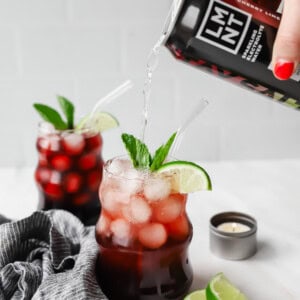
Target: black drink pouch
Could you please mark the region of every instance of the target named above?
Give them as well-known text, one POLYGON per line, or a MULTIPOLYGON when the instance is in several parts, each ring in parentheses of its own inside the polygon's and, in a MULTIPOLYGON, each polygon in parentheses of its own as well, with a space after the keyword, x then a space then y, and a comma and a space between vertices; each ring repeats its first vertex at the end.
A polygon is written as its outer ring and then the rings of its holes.
POLYGON ((199 68, 264 95, 295 108, 300 109, 300 70, 297 70, 289 80, 282 81, 275 78, 271 69, 272 49, 281 17, 282 1, 262 0, 178 0, 173 24, 169 30, 165 41, 165 45, 175 57, 199 68))

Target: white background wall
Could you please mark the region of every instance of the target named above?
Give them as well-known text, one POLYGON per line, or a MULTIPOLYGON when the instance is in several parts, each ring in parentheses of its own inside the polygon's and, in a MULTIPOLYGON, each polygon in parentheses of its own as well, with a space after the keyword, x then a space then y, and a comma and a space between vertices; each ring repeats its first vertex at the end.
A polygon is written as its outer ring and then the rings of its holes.
MULTIPOLYGON (((171 0, 28 0, 0 0, 0 166, 34 166, 36 161, 35 139, 39 117, 32 107, 33 102, 40 102, 57 107, 55 95, 60 94, 70 98, 76 105, 78 117, 88 112, 100 98, 127 79, 132 79, 135 85, 133 89, 113 104, 103 108, 115 114, 121 123, 121 128, 104 134, 104 157, 107 158, 124 152, 120 140, 120 133, 125 131, 139 135, 142 119, 142 109, 143 103, 142 88, 145 77, 146 60, 150 50, 160 35, 171 0)), ((152 150, 159 146, 180 124, 201 98, 207 98, 210 104, 190 127, 176 156, 182 158, 194 160, 218 160, 292 158, 300 157, 299 129, 300 125, 300 113, 268 99, 222 81, 175 60, 167 50, 163 49, 160 56, 160 63, 154 76, 151 102, 150 125, 146 134, 152 150)))

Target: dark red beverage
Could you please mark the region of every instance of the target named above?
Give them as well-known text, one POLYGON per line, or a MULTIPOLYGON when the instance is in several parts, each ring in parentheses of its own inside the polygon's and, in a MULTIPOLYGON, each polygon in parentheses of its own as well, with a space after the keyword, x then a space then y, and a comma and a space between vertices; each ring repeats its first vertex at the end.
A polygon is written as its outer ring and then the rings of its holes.
POLYGON ((192 271, 188 256, 187 249, 192 237, 190 234, 189 238, 182 242, 176 243, 170 241, 162 248, 155 250, 144 249, 136 250, 113 247, 106 248, 100 245, 100 254, 97 265, 98 279, 103 291, 109 299, 116 300, 138 300, 142 299, 153 300, 158 300, 171 299, 182 300, 183 295, 187 293, 192 281, 192 271))
POLYGON ((60 131, 49 128, 43 123, 41 123, 39 133, 36 144, 39 156, 38 163, 35 173, 35 178, 39 191, 39 208, 44 210, 53 209, 64 209, 70 211, 80 219, 85 225, 95 224, 100 212, 100 206, 98 194, 98 190, 102 177, 102 173, 103 161, 101 156, 102 144, 102 138, 100 134, 87 129, 78 132, 73 130, 68 130, 60 131))

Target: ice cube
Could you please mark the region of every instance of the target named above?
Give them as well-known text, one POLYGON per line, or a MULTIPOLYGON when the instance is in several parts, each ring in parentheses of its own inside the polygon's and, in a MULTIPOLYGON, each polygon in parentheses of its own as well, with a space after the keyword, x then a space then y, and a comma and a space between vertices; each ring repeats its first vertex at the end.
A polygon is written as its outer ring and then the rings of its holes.
POLYGON ((41 135, 46 135, 50 133, 54 133, 55 132, 55 128, 54 125, 48 122, 44 122, 40 123, 39 127, 39 131, 41 135))
POLYGON ((113 235, 112 238, 113 238, 113 242, 121 246, 126 247, 130 244, 131 238, 131 228, 130 223, 123 219, 117 219, 113 221, 112 221, 110 225, 110 229, 113 235))
POLYGON ((63 136, 63 146, 66 152, 71 155, 75 155, 81 153, 83 150, 85 146, 85 144, 84 137, 80 134, 72 133, 68 133, 63 136))
POLYGON ((62 154, 58 154, 54 156, 53 156, 51 160, 51 165, 52 163, 53 168, 59 171, 67 171, 71 166, 72 162, 69 156, 62 154))
POLYGON ((49 181, 51 177, 51 170, 50 170, 47 168, 38 168, 35 173, 35 178, 37 181, 37 182, 41 183, 45 183, 49 181))
POLYGON ((137 196, 133 196, 130 201, 129 205, 124 208, 123 213, 127 220, 128 220, 133 223, 137 224, 141 223, 145 223, 149 221, 152 214, 152 211, 150 205, 141 197, 137 196))
POLYGON ((50 179, 49 181, 54 184, 60 184, 62 179, 61 173, 56 171, 52 171, 51 174, 50 179))
POLYGON ((122 178, 120 178, 119 182, 118 182, 120 190, 129 195, 132 195, 137 193, 142 190, 143 186, 143 181, 142 174, 136 170, 134 169, 129 169, 121 174, 122 178))
POLYGON ((125 220, 131 223, 132 223, 132 219, 130 207, 129 205, 125 205, 123 206, 122 207, 122 215, 125 220))
POLYGON ((131 162, 129 160, 119 159, 114 159, 110 164, 108 170, 111 174, 116 175, 120 175, 130 168, 131 162))
POLYGON ((70 172, 64 176, 64 186, 65 190, 69 193, 74 193, 78 191, 81 186, 82 180, 81 176, 78 173, 74 172, 70 172))
POLYGON ((144 192, 144 193, 146 197, 149 201, 157 201, 165 198, 170 194, 171 188, 170 182, 161 178, 149 178, 149 179, 145 181, 144 192))
POLYGON ((78 162, 79 167, 83 170, 87 170, 91 169, 96 166, 97 162, 97 156, 93 153, 88 153, 88 154, 81 156, 78 162))
POLYGON ((176 240, 182 241, 188 237, 190 230, 190 224, 185 214, 184 214, 175 219, 174 221, 167 224, 166 225, 166 226, 169 236, 176 240))
MULTIPOLYGON (((119 182, 118 178, 106 176, 104 176, 101 181, 100 187, 99 191, 105 190, 105 194, 107 190, 112 192, 115 193, 120 193, 121 191, 119 184, 119 182)), ((129 198, 126 202, 127 203, 129 202, 129 198)), ((100 199, 102 198, 100 194, 100 199)))
POLYGON ((181 198, 179 196, 171 195, 170 196, 158 202, 155 202, 154 207, 154 216, 156 220, 162 223, 168 223, 174 221, 184 210, 184 205, 181 198))
POLYGON ((111 220, 106 214, 102 213, 99 220, 96 225, 96 233, 109 237, 111 234, 110 226, 111 220))
POLYGON ((166 243, 167 239, 167 233, 165 228, 162 224, 158 223, 151 223, 146 225, 140 229, 138 234, 138 238, 141 244, 146 247, 152 249, 156 249, 160 247, 166 243))
POLYGON ((107 187, 105 188, 102 187, 100 191, 100 197, 102 206, 110 215, 114 217, 118 217, 121 213, 121 207, 119 201, 118 203, 120 196, 123 196, 117 191, 112 190, 109 186, 105 186, 107 187))
POLYGON ((40 137, 38 140, 38 146, 40 150, 45 151, 51 151, 55 152, 60 150, 60 138, 59 136, 55 134, 51 134, 44 137, 40 137))
POLYGON ((114 192, 116 196, 114 197, 116 197, 116 201, 119 202, 119 206, 121 204, 128 204, 130 201, 130 194, 127 192, 125 192, 121 190, 118 190, 114 192))
POLYGON ((120 205, 122 203, 127 205, 130 201, 130 194, 120 188, 120 181, 116 179, 109 179, 109 181, 106 177, 106 180, 102 181, 100 189, 101 193, 100 195, 100 199, 102 199, 105 201, 111 201, 111 198, 120 205), (106 191, 103 194, 102 189, 106 191), (104 199, 107 198, 109 199, 104 199))
POLYGON ((129 198, 132 195, 136 194, 140 191, 141 191, 143 186, 141 181, 137 180, 129 180, 127 181, 123 181, 119 182, 119 187, 122 192, 128 195, 129 198))
POLYGON ((38 155, 38 162, 39 166, 41 166, 46 167, 48 163, 47 157, 45 153, 40 152, 38 155))
POLYGON ((63 192, 61 186, 58 184, 49 182, 45 185, 44 190, 44 192, 50 197, 53 199, 59 200, 63 200, 60 198, 63 196, 63 192))
POLYGON ((108 186, 110 186, 111 189, 113 189, 115 185, 114 182, 114 178, 112 177, 107 176, 103 176, 103 178, 102 178, 99 191, 101 191, 102 188, 106 189, 105 188, 108 186))
POLYGON ((123 176, 124 177, 131 180, 133 179, 137 179, 141 180, 143 175, 143 173, 135 169, 131 169, 133 168, 129 169, 128 169, 124 171, 123 176))

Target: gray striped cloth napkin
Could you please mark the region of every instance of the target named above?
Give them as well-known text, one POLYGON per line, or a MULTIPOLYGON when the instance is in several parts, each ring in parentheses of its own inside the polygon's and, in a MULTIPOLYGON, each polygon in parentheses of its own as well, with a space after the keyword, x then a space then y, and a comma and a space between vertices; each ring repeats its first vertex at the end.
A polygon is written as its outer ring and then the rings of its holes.
POLYGON ((17 221, 12 221, 0 216, 0 299, 61 299, 84 300, 94 299, 107 300, 97 283, 95 276, 95 267, 98 251, 94 235, 94 227, 86 227, 74 216, 68 212, 60 210, 52 210, 48 211, 37 211, 27 218, 17 221))

